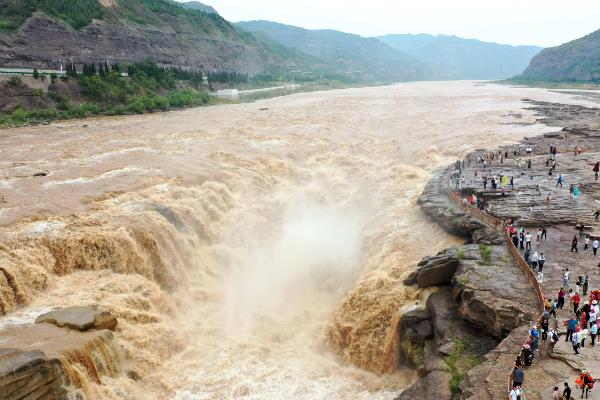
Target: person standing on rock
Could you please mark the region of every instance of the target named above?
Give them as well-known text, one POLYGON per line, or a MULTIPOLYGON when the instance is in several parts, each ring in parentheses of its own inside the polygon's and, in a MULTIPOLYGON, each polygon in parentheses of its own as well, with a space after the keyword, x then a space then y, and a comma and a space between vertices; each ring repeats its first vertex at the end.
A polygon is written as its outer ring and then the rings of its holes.
POLYGON ((514 189, 514 178, 515 177, 511 176, 510 181, 510 188, 513 189, 514 189))
POLYGON ((524 373, 522 369, 518 366, 515 366, 514 370, 513 371, 513 388, 518 387, 519 389, 522 385, 524 380, 524 373))
POLYGON ((574 315, 567 322, 567 333, 566 337, 565 342, 567 342, 571 340, 577 326, 577 321, 574 315))
POLYGON ((596 163, 593 168, 593 171, 595 176, 595 180, 597 181, 599 177, 600 169, 600 162, 596 162, 596 163))
POLYGON ((520 386, 513 385, 513 387, 509 394, 510 398, 510 400, 521 400, 522 390, 520 386))
POLYGON ((519 246, 521 250, 524 250, 524 241, 525 237, 524 230, 525 229, 521 228, 519 234, 519 246))
POLYGON ((598 221, 600 217, 600 209, 597 209, 594 213, 593 215, 596 222, 597 221, 598 221))
POLYGON ((541 225, 542 234, 541 238, 544 240, 547 240, 547 230, 544 225, 541 225))
POLYGON ((531 261, 532 265, 531 267, 533 270, 537 270, 538 266, 539 256, 537 252, 538 251, 535 251, 532 256, 531 261))
POLYGON ((586 273, 582 280, 582 288, 584 297, 587 294, 589 286, 589 277, 587 273, 586 273))
POLYGON ((542 272, 543 270, 544 265, 545 261, 545 257, 543 251, 540 255, 538 260, 539 272, 542 272))
POLYGON ((578 351, 581 345, 581 335, 579 332, 575 331, 572 335, 571 340, 572 346, 574 351, 576 355, 580 354, 579 351, 578 351))
POLYGON ((573 302, 573 313, 576 314, 579 308, 579 306, 581 299, 580 295, 576 292, 573 296, 572 300, 573 302))
POLYGON ((590 240, 589 235, 586 235, 584 239, 584 251, 587 251, 589 248, 589 244, 590 240))
POLYGON ((563 185, 563 178, 562 174, 559 174, 559 178, 558 176, 556 187, 561 186, 562 189, 563 185))
POLYGON ((561 288, 558 293, 558 300, 557 305, 559 309, 563 309, 565 301, 566 292, 565 292, 564 288, 561 288))
POLYGON ((530 232, 527 232, 525 236, 525 248, 531 250, 531 246, 532 234, 531 236, 530 232))
POLYGON ((536 238, 538 246, 540 244, 541 240, 542 232, 542 228, 540 227, 537 232, 536 238))
POLYGON ((597 239, 595 239, 592 244, 592 248, 594 256, 598 255, 597 254, 598 249, 600 246, 600 241, 597 239))
MULTIPOLYGON (((598 326, 595 320, 591 325, 590 332, 591 340, 592 344, 590 345, 595 346, 595 339, 597 335, 598 331, 598 326)), ((595 312, 594 315, 596 315, 595 312)))
POLYGON ((571 398, 571 389, 566 381, 565 383, 564 381, 564 388, 563 393, 562 400, 570 400, 571 398))
POLYGON ((552 328, 551 327, 548 333, 549 341, 547 349, 550 354, 553 352, 555 346, 559 339, 558 333, 552 328))
POLYGON ((557 316, 556 312, 558 308, 558 301, 556 300, 555 299, 552 303, 551 308, 550 315, 553 315, 556 320, 557 316))
POLYGON ((566 268, 563 274, 563 287, 565 288, 569 288, 569 279, 570 273, 568 268, 566 268))
POLYGON ((571 252, 576 251, 574 252, 578 252, 578 247, 577 249, 578 241, 577 236, 575 235, 572 241, 572 243, 571 252))

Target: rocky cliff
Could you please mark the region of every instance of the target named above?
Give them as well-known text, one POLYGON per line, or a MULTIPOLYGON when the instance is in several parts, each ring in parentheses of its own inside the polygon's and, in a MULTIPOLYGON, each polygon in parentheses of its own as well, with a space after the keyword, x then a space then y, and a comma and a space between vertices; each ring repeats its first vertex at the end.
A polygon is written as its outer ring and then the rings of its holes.
POLYGON ((184 8, 165 0, 87 0, 76 6, 67 2, 53 1, 62 4, 60 9, 47 6, 45 2, 16 2, 12 0, 0 0, 0 66, 57 68, 71 58, 77 63, 97 63, 106 61, 110 63, 135 62, 149 59, 159 64, 199 70, 223 70, 257 74, 303 62, 268 46, 247 33, 240 32, 217 14, 184 8))

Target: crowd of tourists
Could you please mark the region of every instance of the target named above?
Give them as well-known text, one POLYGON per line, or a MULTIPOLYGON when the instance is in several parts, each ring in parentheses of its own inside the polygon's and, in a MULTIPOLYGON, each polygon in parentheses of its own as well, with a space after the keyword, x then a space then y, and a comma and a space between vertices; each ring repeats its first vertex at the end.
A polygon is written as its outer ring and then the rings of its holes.
MULTIPOLYGON (((590 279, 587 273, 577 277, 573 284, 570 269, 565 268, 562 275, 562 286, 555 296, 546 296, 543 313, 537 322, 532 325, 526 341, 522 346, 522 350, 516 358, 512 374, 512 387, 508 395, 511 400, 526 399, 523 384, 525 376, 525 368, 532 365, 539 354, 540 345, 545 353, 552 353, 559 340, 559 333, 557 311, 565 309, 571 313, 570 317, 563 321, 566 342, 572 346, 574 355, 579 355, 583 348, 597 346, 600 341, 599 331, 600 315, 600 290, 590 290, 590 279)), ((543 283, 543 273, 546 260, 541 244, 548 236, 548 229, 542 224, 535 230, 528 230, 524 227, 518 227, 514 219, 506 222, 505 226, 512 243, 536 277, 539 284, 543 283), (538 244, 533 249, 532 243, 538 244)), ((514 178, 497 172, 493 174, 491 166, 497 161, 502 165, 509 157, 509 151, 488 152, 476 158, 480 167, 481 179, 484 192, 490 189, 505 196, 508 189, 514 189, 514 178)), ((574 388, 581 390, 581 398, 588 398, 589 392, 594 386, 595 381, 590 372, 584 369, 575 381, 573 389, 566 381, 562 387, 553 387, 552 400, 571 400, 574 388)), ((579 246, 583 244, 583 250, 596 258, 600 244, 599 238, 584 234, 584 224, 578 224, 579 236, 575 234, 571 243, 571 252, 579 252, 579 246)), ((558 148, 551 144, 545 164, 551 177, 557 168, 558 148)), ((472 194, 462 202, 484 211, 487 201, 482 195, 472 194)), ((464 185, 463 171, 465 162, 457 161, 455 173, 453 181, 458 190, 464 185)), ((532 166, 531 157, 524 163, 521 157, 523 149, 519 148, 512 152, 515 164, 522 168, 526 165, 529 170, 532 166)), ((572 200, 582 193, 576 185, 570 184, 569 195, 572 200)), ((600 161, 593 166, 594 177, 596 181, 600 172, 600 161)), ((562 187, 566 179, 559 173, 555 187, 562 187)), ((529 158, 533 152, 533 146, 527 145, 524 150, 529 158)), ((592 212, 596 222, 600 217, 600 208, 592 212)), ((552 203, 552 195, 549 191, 546 197, 547 206, 552 203)), ((573 155, 578 156, 583 150, 576 145, 573 155)), ((478 179, 478 171, 476 167, 473 178, 478 179)), ((541 196, 541 189, 538 184, 536 190, 541 196)), ((528 211, 532 213, 533 203, 528 211)))

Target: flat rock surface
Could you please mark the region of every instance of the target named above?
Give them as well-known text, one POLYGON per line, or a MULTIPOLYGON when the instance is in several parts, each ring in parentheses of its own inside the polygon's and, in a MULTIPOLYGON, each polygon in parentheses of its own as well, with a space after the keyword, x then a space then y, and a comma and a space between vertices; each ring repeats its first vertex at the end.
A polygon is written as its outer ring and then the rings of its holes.
POLYGON ((81 331, 86 331, 92 329, 103 329, 114 330, 117 325, 117 319, 107 311, 97 310, 90 306, 73 306, 52 311, 42 315, 36 319, 36 323, 51 323, 60 327, 65 327, 81 331))
MULTIPOLYGON (((555 298, 562 283, 562 273, 567 266, 571 272, 570 284, 572 289, 578 276, 587 274, 590 278, 589 291, 600 288, 600 256, 594 257, 591 250, 583 251, 583 238, 579 237, 578 252, 570 252, 571 242, 576 233, 575 224, 582 223, 586 226, 585 234, 600 235, 600 223, 594 220, 593 211, 600 208, 600 182, 594 179, 593 166, 600 158, 600 109, 545 103, 532 103, 547 124, 557 126, 569 124, 562 131, 540 137, 526 139, 519 145, 507 146, 501 149, 502 153, 508 152, 509 157, 500 162, 497 151, 490 167, 485 171, 475 158, 486 153, 482 151, 470 154, 465 160, 463 194, 475 193, 488 199, 487 212, 501 219, 516 218, 516 225, 532 233, 532 252, 544 253, 546 258, 541 286, 546 297, 555 298), (483 187, 482 175, 502 174, 514 178, 514 189, 509 187, 506 197, 483 187), (559 151, 555 170, 550 177, 547 165, 550 145, 557 146, 559 151), (535 237, 540 224, 544 224, 548 232, 547 238, 538 242, 535 237), (570 184, 580 187, 581 195, 575 198, 570 196, 570 184), (526 143, 534 147, 531 157, 525 153, 526 143), (565 179, 562 187, 556 183, 560 173, 565 179), (582 154, 573 154, 576 146, 582 149, 582 154), (518 148, 521 155, 513 155, 518 148), (549 193, 552 200, 546 201, 549 193), (531 159, 531 169, 527 164, 531 159)), ((565 342, 563 321, 569 318, 573 311, 567 300, 565 308, 559 311, 557 320, 552 320, 562 334, 553 354, 549 355, 543 343, 533 365, 525 370, 525 387, 528 398, 550 398, 554 386, 562 387, 566 380, 572 388, 580 368, 587 368, 595 378, 600 376, 600 348, 591 346, 590 338, 580 355, 575 355, 569 342, 565 342)), ((520 346, 527 336, 525 325, 511 333, 499 348, 488 355, 488 361, 470 372, 466 378, 462 397, 466 399, 501 398, 506 394, 507 380, 506 375, 511 368, 520 346)), ((520 285, 508 272, 505 276, 495 276, 491 280, 506 284, 490 291, 488 295, 499 299, 516 296, 511 291, 514 285, 520 285)), ((531 299, 517 298, 523 304, 536 305, 531 299)), ((590 399, 600 399, 600 391, 590 392, 590 399)), ((464 272, 459 268, 456 279, 464 272)), ((574 391, 574 396, 579 397, 581 391, 574 391)))

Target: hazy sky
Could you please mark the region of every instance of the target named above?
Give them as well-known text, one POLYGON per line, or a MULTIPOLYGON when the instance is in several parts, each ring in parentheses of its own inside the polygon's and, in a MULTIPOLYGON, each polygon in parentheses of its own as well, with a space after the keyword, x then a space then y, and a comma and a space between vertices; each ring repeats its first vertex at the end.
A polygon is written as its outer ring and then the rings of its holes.
POLYGON ((600 0, 360 0, 217 0, 201 0, 217 9, 223 17, 231 21, 262 19, 300 26, 311 29, 329 28, 369 36, 393 33, 409 33, 454 34, 458 36, 510 44, 531 44, 547 47, 561 44, 600 29, 600 0))

